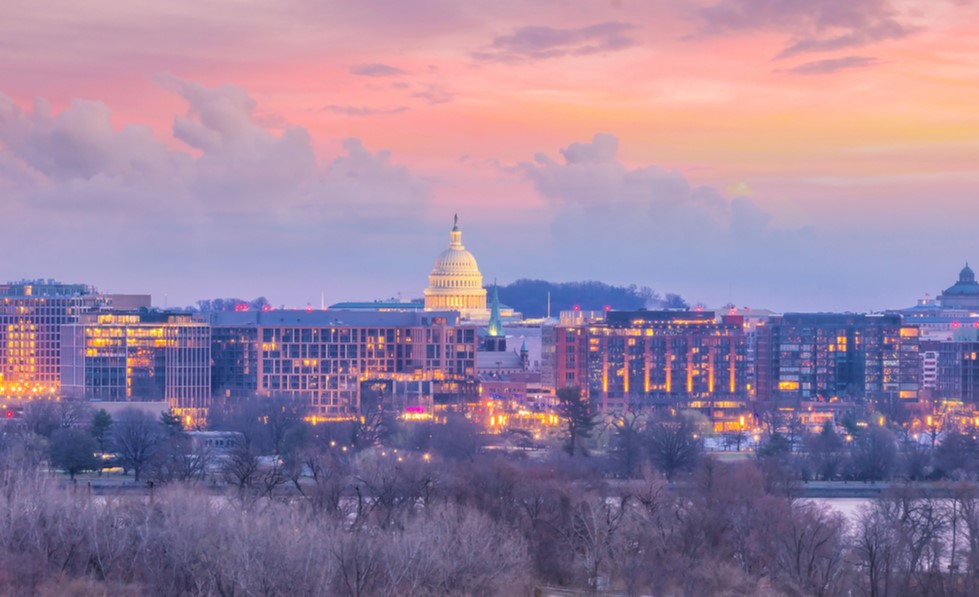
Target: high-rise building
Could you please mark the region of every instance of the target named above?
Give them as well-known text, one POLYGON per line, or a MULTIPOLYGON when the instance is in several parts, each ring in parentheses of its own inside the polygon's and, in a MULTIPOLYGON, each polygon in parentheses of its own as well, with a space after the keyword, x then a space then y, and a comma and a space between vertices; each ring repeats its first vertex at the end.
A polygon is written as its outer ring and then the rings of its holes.
POLYGON ((50 280, 33 280, 0 285, 0 395, 21 398, 58 395, 60 383, 60 364, 61 326, 77 321, 81 314, 98 310, 107 304, 108 298, 97 294, 92 287, 79 284, 63 284, 50 280))
POLYGON ((918 327, 903 325, 900 315, 880 315, 817 313, 808 314, 789 313, 758 327, 757 359, 758 399, 792 403, 803 401, 855 398, 917 400, 920 375, 918 327))
POLYGON ((642 311, 608 311, 601 321, 592 321, 578 325, 560 325, 548 328, 545 337, 545 370, 555 378, 546 382, 557 388, 576 386, 584 388, 590 397, 606 411, 649 405, 702 409, 717 418, 718 411, 740 409, 746 397, 746 346, 742 319, 735 317, 717 317, 714 312, 674 311, 642 311))
POLYGON ((64 397, 111 402, 165 402, 191 426, 205 418, 211 395, 211 338, 208 324, 193 320, 189 314, 163 313, 104 313, 81 315, 78 322, 61 326, 61 386, 64 397))
POLYGON ((476 394, 475 377, 477 341, 475 327, 460 324, 459 314, 451 311, 398 312, 342 311, 278 311, 221 312, 211 314, 213 345, 213 391, 217 396, 285 395, 309 401, 316 415, 326 417, 355 415, 359 411, 363 388, 380 387, 388 394, 410 387, 412 392, 425 394, 435 405, 476 394))

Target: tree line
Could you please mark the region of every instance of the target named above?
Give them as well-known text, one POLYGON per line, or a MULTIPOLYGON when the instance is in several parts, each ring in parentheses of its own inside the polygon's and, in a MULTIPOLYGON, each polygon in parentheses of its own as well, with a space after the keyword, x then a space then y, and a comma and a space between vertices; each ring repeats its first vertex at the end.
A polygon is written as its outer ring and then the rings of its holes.
POLYGON ((498 286, 500 301, 529 317, 544 317, 547 313, 549 296, 551 313, 555 317, 562 311, 572 310, 576 306, 585 310, 602 310, 608 307, 623 310, 631 310, 645 308, 670 308, 681 309, 690 307, 678 294, 669 293, 661 295, 649 287, 632 285, 626 286, 615 286, 596 281, 558 283, 541 280, 519 279, 510 284, 498 286))
MULTIPOLYGON (((92 495, 83 484, 62 483, 44 471, 43 461, 54 456, 37 447, 67 430, 81 431, 111 446, 128 414, 120 413, 106 426, 105 416, 58 403, 46 412, 25 413, 25 425, 2 435, 0 463, 0 587, 10 594, 315 595, 518 595, 557 588, 577 594, 670 595, 970 595, 979 593, 979 491, 974 483, 948 481, 941 499, 918 493, 914 485, 896 485, 852 519, 810 501, 797 499, 793 487, 803 479, 782 457, 817 462, 805 444, 820 437, 772 432, 763 446, 790 446, 782 452, 762 449, 737 462, 721 462, 704 453, 701 421, 683 414, 625 413, 604 430, 612 442, 606 451, 594 442, 604 425, 579 393, 563 392, 565 421, 578 416, 553 449, 532 456, 479 449, 486 438, 463 415, 452 417, 443 425, 407 425, 378 412, 353 421, 314 426, 306 422, 298 405, 285 398, 248 399, 217 405, 213 423, 242 437, 213 478, 164 472, 181 468, 175 461, 195 457, 189 449, 174 449, 182 434, 172 417, 141 417, 152 431, 155 455, 140 474, 157 481, 149 494, 92 495)), ((864 451, 887 443, 883 427, 867 427, 864 451)))

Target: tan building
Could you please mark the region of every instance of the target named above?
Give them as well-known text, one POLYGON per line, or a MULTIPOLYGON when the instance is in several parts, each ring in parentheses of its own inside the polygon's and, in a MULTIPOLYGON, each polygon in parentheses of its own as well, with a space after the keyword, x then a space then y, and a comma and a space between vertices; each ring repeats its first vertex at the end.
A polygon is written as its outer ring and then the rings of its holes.
POLYGON ((288 396, 308 401, 314 415, 321 417, 350 417, 360 413, 362 393, 368 389, 379 390, 388 399, 399 398, 408 393, 423 392, 435 405, 460 402, 476 396, 476 327, 461 325, 456 312, 302 311, 277 310, 273 311, 217 312, 210 314, 212 338, 212 385, 215 396, 233 397, 256 395, 288 396))
POLYGON ((184 313, 106 313, 81 315, 76 323, 61 326, 60 381, 63 397, 115 403, 165 402, 190 428, 203 420, 210 405, 211 391, 211 339, 210 326, 184 313))
POLYGON ((439 311, 452 310, 459 311, 463 319, 482 320, 488 319, 486 290, 483 286, 483 279, 475 258, 463 245, 461 239, 461 232, 458 226, 458 215, 450 234, 450 246, 439 255, 429 276, 429 286, 424 292, 424 307, 426 311, 439 311))
POLYGON ((60 386, 61 326, 76 323, 82 315, 116 308, 116 303, 124 304, 128 308, 150 307, 149 295, 100 295, 93 287, 81 284, 63 284, 55 281, 38 279, 0 284, 0 398, 7 397, 24 399, 41 397, 52 398, 59 396, 60 386))

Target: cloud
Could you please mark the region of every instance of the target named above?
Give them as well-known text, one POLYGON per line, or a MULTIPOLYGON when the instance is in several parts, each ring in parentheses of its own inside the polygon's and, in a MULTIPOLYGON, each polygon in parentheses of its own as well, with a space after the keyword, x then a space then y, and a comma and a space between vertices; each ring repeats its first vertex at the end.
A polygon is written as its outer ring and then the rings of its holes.
POLYGON ((406 106, 399 106, 388 108, 373 108, 365 106, 337 105, 334 104, 325 106, 324 110, 337 114, 349 116, 363 116, 390 115, 402 113, 410 109, 406 106))
POLYGON ((363 230, 370 234, 384 234, 418 218, 431 198, 431 190, 423 180, 415 175, 406 167, 392 164, 390 152, 383 150, 373 153, 366 149, 360 139, 350 138, 341 142, 345 153, 324 168, 312 190, 311 196, 315 197, 323 218, 333 218, 348 224, 361 223, 362 227, 354 226, 355 230, 363 230), (377 226, 386 223, 390 226, 377 226))
POLYGON ((488 48, 472 54, 478 60, 507 62, 545 59, 566 56, 581 56, 605 52, 620 51, 634 46, 637 42, 628 33, 636 28, 632 24, 617 22, 607 22, 576 29, 561 29, 545 26, 529 26, 521 27, 511 34, 496 37, 488 48))
POLYGON ((348 72, 353 75, 373 77, 385 77, 396 76, 405 74, 404 70, 382 63, 369 63, 367 64, 361 64, 350 67, 348 72))
POLYGON ((182 157, 168 150, 154 139, 150 127, 131 125, 116 131, 111 122, 111 112, 105 104, 95 101, 73 100, 67 109, 54 116, 49 103, 42 99, 35 100, 32 112, 25 112, 8 97, 0 93, 0 139, 10 152, 26 166, 52 180, 63 181, 79 178, 85 179, 101 174, 127 179, 140 178, 158 179, 178 169, 182 157))
POLYGON ((454 100, 455 95, 440 85, 428 85, 421 91, 415 92, 411 94, 413 97, 425 100, 429 105, 436 105, 450 102, 454 100))
POLYGON ((305 128, 287 125, 275 130, 262 126, 254 99, 241 88, 228 85, 213 87, 164 75, 159 84, 186 100, 187 110, 173 119, 172 134, 187 149, 174 149, 154 136, 148 126, 113 127, 111 110, 101 102, 76 100, 58 114, 42 99, 29 111, 0 94, 0 218, 19 223, 5 238, 12 244, 37 248, 16 264, 27 275, 59 275, 53 264, 70 271, 90 271, 94 255, 102 273, 117 268, 151 277, 171 268, 198 268, 197 283, 219 276, 266 275, 281 279, 284 271, 302 271, 306 277, 328 271, 358 271, 365 264, 345 258, 351 249, 368 241, 379 256, 418 245, 431 231, 425 219, 432 196, 428 183, 382 150, 372 151, 356 138, 344 139, 337 156, 321 164, 305 128), (45 244, 37 246, 36 230, 45 230, 45 244))
POLYGON ((876 65, 882 62, 878 59, 873 57, 857 56, 847 56, 842 58, 818 60, 801 64, 785 71, 793 74, 810 75, 826 74, 849 69, 864 68, 876 65))
POLYGON ((693 184, 680 172, 653 165, 629 168, 618 159, 618 139, 612 134, 596 134, 591 142, 571 144, 560 150, 561 158, 557 160, 539 152, 532 162, 521 163, 518 168, 550 203, 552 241, 560 258, 575 263, 621 263, 642 264, 637 271, 655 265, 659 271, 671 270, 674 275, 690 275, 677 268, 697 265, 699 277, 715 272, 748 272, 756 263, 765 262, 774 270, 790 271, 792 259, 808 253, 812 230, 786 230, 774 225, 772 216, 747 196, 727 197, 712 187, 693 184))
POLYGON ((817 2, 806 0, 723 0, 718 3, 700 10, 699 17, 703 24, 702 34, 713 35, 759 31, 778 31, 791 35, 790 42, 775 58, 781 59, 804 53, 835 51, 866 46, 883 41, 903 38, 917 31, 915 27, 903 22, 889 0, 821 0, 817 2))

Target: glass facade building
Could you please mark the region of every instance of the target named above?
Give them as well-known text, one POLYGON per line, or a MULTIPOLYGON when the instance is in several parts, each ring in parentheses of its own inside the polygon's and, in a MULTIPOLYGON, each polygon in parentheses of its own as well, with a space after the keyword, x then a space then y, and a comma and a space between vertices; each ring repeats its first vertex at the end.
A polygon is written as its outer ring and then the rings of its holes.
POLYGON ((49 280, 35 280, 0 285, 0 395, 18 398, 41 397, 55 397, 59 395, 60 381, 61 326, 77 322, 80 315, 98 310, 107 304, 107 298, 97 294, 92 287, 78 284, 63 284, 49 280))
POLYGON ((211 396, 211 337, 209 324, 195 321, 187 314, 159 313, 126 314, 118 313, 105 313, 93 315, 83 315, 78 322, 61 326, 60 378, 64 397, 100 401, 166 401, 175 412, 193 424, 206 416, 211 396))
POLYGON ((351 416, 359 412, 362 387, 384 382, 384 387, 393 388, 394 382, 432 381, 436 398, 475 392, 477 338, 475 327, 460 325, 458 312, 291 311, 261 312, 223 312, 210 315, 214 342, 213 391, 216 396, 284 395, 308 400, 317 417, 351 416))
POLYGON ((758 372, 758 398, 762 400, 793 401, 830 400, 836 398, 857 398, 917 400, 920 380, 919 336, 917 327, 903 325, 901 316, 825 313, 803 314, 790 313, 773 319, 759 329, 757 362, 758 372))

